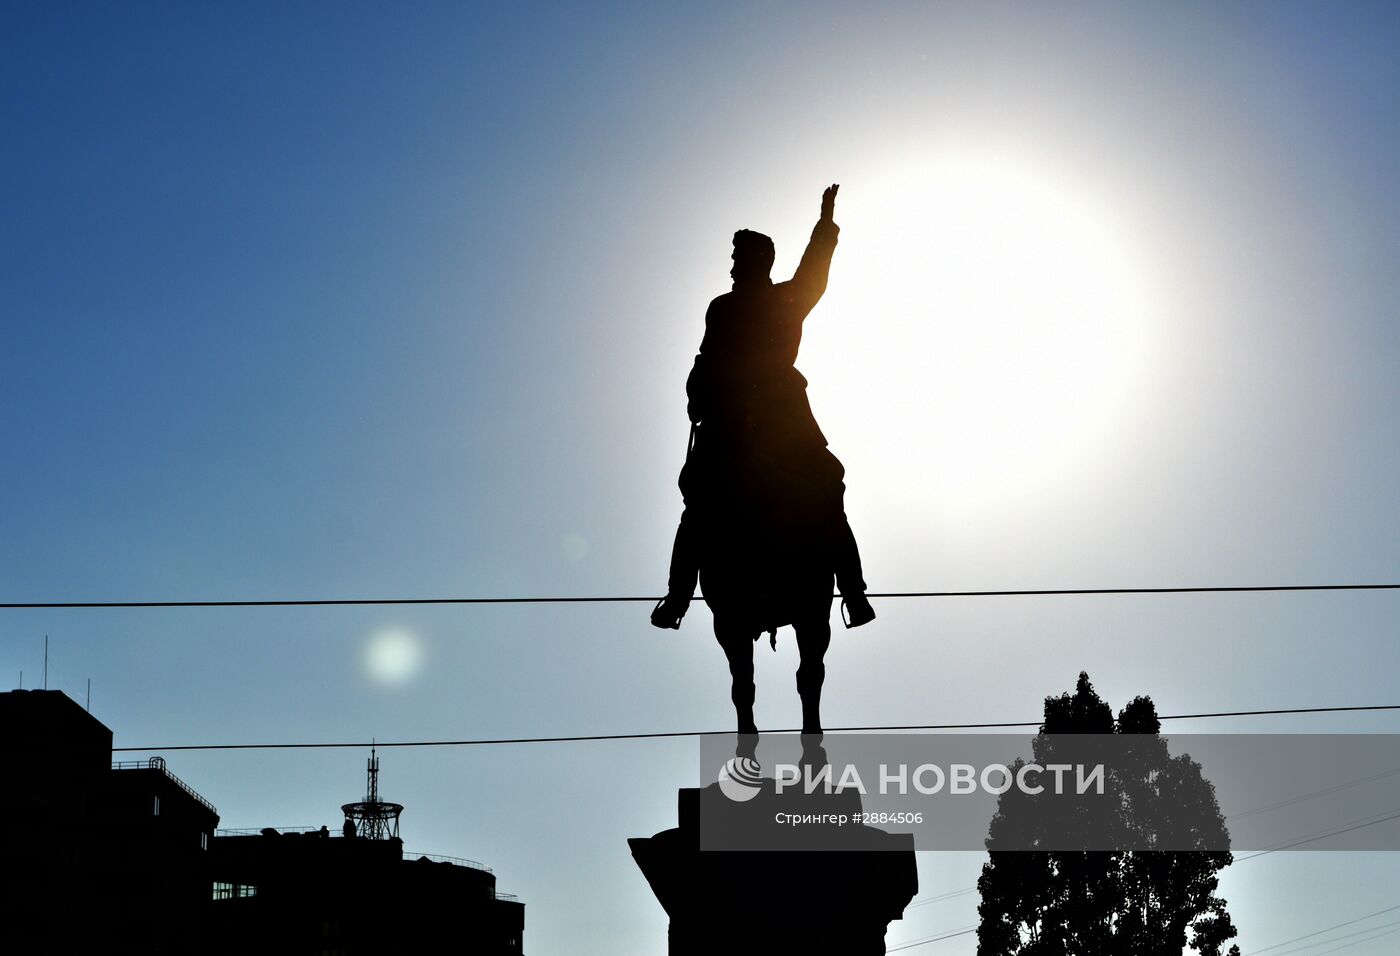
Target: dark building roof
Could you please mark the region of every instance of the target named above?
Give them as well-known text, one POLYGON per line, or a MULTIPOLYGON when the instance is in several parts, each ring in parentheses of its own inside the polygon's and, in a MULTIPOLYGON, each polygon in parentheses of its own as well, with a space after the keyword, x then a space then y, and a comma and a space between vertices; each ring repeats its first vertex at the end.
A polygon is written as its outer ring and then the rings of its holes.
POLYGON ((113 732, 60 690, 15 690, 0 694, 0 759, 8 766, 23 764, 31 769, 40 768, 50 772, 100 772, 108 768, 112 753, 113 732))
POLYGON ((0 694, 0 758, 6 766, 6 786, 0 789, 0 814, 10 821, 0 874, 0 898, 25 918, 11 922, 5 931, 16 952, 188 953, 201 951, 203 916, 210 892, 203 861, 219 819, 214 806, 164 768, 161 758, 113 765, 111 730, 60 691, 15 691, 0 694), (135 921, 145 926, 139 936, 112 932, 135 921))

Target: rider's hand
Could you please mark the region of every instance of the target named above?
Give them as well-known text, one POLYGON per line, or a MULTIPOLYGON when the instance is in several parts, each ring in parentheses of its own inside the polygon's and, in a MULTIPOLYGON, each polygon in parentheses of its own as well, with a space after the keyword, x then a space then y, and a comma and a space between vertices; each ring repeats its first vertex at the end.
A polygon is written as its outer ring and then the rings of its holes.
POLYGON ((839 184, 833 184, 824 191, 821 204, 821 219, 824 221, 832 221, 834 214, 834 204, 837 193, 839 189, 839 184))

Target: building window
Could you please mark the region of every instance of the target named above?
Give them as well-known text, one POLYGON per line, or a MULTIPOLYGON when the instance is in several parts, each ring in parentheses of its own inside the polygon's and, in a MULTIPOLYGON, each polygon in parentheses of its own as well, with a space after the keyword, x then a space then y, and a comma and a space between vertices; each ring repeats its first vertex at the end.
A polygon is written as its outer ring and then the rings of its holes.
POLYGON ((158 816, 160 815, 160 798, 158 794, 153 797, 153 815, 158 816))
POLYGON ((255 885, 241 884, 225 882, 214 882, 212 896, 213 900, 224 900, 238 898, 251 898, 257 896, 258 889, 255 885))
POLYGON ((200 846, 201 850, 208 851, 208 841, 209 835, 205 832, 200 832, 200 846))

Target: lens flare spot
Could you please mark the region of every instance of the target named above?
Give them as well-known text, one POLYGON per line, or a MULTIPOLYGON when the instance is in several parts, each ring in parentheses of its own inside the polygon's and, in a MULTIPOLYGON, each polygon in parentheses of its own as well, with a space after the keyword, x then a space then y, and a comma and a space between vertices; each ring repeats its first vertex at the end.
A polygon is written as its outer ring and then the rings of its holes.
POLYGON ((404 628, 386 628, 373 635, 365 646, 364 655, 364 666, 369 677, 377 683, 387 686, 401 686, 412 680, 420 671, 423 659, 422 643, 416 635, 404 628))
POLYGON ((587 557, 590 551, 589 541, 582 535, 575 532, 564 535, 561 544, 561 552, 565 560, 570 563, 579 563, 587 557))

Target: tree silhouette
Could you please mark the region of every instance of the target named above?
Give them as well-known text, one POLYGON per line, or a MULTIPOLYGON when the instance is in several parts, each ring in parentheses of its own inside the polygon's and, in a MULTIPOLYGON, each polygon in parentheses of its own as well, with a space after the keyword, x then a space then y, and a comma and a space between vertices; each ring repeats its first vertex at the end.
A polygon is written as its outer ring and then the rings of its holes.
MULTIPOLYGON (((1109 852, 1016 850, 996 848, 1024 844, 1028 834, 1055 834, 1062 846, 1064 836, 1088 825, 1082 808, 1064 800, 1049 807, 1014 787, 1001 795, 986 843, 990 854, 979 881, 978 956, 1178 956, 1188 944, 1203 956, 1222 956, 1223 946, 1237 934, 1223 900, 1216 895, 1218 871, 1233 861, 1230 851, 1205 849, 1229 845, 1213 786, 1201 776, 1200 765, 1186 755, 1171 757, 1150 697, 1137 697, 1114 718, 1110 707, 1097 695, 1086 673, 1080 673, 1075 692, 1045 699, 1044 722, 1033 744, 1034 759, 1042 766, 1055 761, 1056 734, 1136 734, 1131 761, 1110 768, 1108 791, 1121 797, 1112 822, 1120 846, 1200 846, 1201 850, 1173 851, 1130 849, 1109 852)), ((1239 946, 1231 945, 1228 956, 1239 956, 1239 946)))

